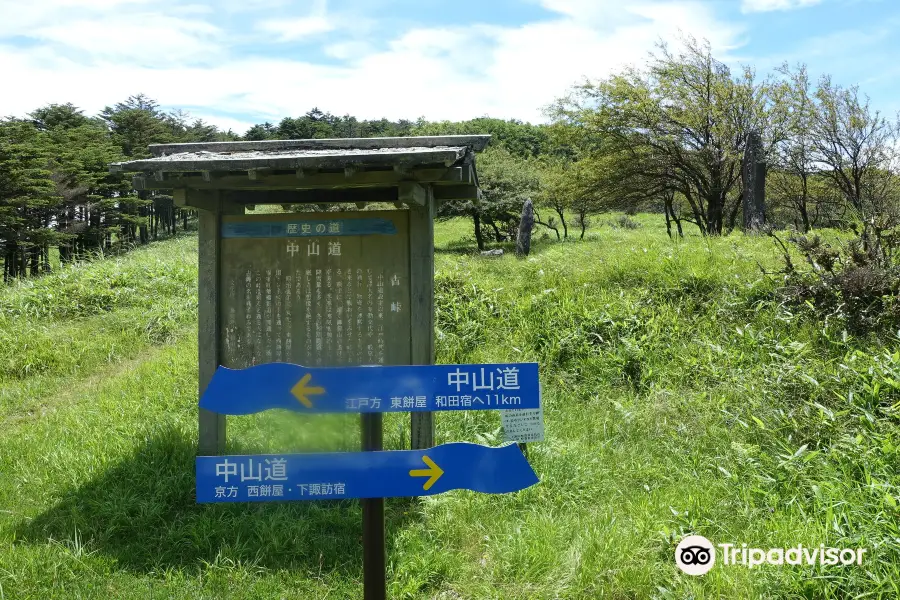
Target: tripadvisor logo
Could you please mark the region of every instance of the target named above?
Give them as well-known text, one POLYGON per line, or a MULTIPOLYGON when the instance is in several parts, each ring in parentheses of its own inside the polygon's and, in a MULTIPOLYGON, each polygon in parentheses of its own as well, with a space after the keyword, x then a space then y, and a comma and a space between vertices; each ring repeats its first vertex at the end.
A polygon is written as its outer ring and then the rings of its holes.
MULTIPOLYGON (((766 550, 758 548, 751 548, 746 544, 739 545, 727 543, 717 544, 724 565, 741 565, 750 569, 764 564, 777 565, 813 565, 818 564, 827 566, 861 564, 867 549, 862 548, 852 549, 826 548, 823 543, 818 547, 806 547, 801 544, 790 548, 774 548, 766 550)), ((697 576, 705 574, 715 565, 717 553, 713 544, 707 538, 697 535, 685 537, 675 549, 675 564, 686 574, 697 576)))
POLYGON ((713 545, 707 538, 697 535, 692 535, 684 538, 678 545, 675 552, 676 565, 684 572, 688 574, 697 576, 706 574, 715 564, 716 555, 713 545))

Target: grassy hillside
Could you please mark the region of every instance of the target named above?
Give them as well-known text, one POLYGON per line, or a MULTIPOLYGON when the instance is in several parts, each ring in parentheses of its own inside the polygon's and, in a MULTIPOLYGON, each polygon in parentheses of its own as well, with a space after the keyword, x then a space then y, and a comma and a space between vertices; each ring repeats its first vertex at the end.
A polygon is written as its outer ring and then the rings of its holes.
MULTIPOLYGON (((547 442, 530 445, 530 459, 542 483, 517 494, 493 496, 458 491, 417 501, 388 500, 389 589, 393 598, 483 598, 896 597, 900 596, 900 434, 900 357, 895 340, 857 340, 843 334, 839 323, 823 324, 806 311, 777 306, 757 264, 776 264, 770 240, 738 236, 671 242, 656 217, 641 217, 638 230, 599 227, 583 242, 538 242, 530 259, 484 259, 471 253, 462 238, 470 235, 468 224, 454 221, 437 226, 437 333, 439 362, 539 361, 543 374, 547 442), (687 533, 764 548, 801 544, 869 548, 863 567, 717 567, 700 579, 681 574, 673 563, 673 547, 687 533)), ((361 594, 360 509, 354 502, 198 506, 192 503, 196 397, 196 238, 184 237, 0 291, 0 598, 348 598, 361 594)), ((254 452, 299 447, 354 448, 355 421, 268 413, 229 420, 229 452, 254 452)), ((475 412, 438 415, 438 441, 498 441, 499 415, 475 412)), ((406 418, 386 419, 386 447, 397 449, 407 444, 406 418)))

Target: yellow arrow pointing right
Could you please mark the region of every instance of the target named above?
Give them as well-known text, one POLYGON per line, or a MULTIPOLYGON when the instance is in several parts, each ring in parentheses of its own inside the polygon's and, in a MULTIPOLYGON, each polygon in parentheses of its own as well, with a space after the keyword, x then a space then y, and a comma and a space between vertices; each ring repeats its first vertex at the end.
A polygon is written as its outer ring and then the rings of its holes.
POLYGON ((291 390, 291 392, 298 400, 302 404, 307 408, 312 408, 313 405, 308 396, 313 395, 320 395, 325 393, 325 388, 316 386, 307 387, 307 384, 311 381, 312 373, 308 373, 301 378, 301 379, 291 390))
POLYGON ((414 469, 409 471, 409 475, 413 477, 430 477, 424 484, 422 489, 426 491, 430 489, 434 484, 445 472, 431 459, 426 454, 422 459, 425 464, 430 468, 426 469, 414 469))

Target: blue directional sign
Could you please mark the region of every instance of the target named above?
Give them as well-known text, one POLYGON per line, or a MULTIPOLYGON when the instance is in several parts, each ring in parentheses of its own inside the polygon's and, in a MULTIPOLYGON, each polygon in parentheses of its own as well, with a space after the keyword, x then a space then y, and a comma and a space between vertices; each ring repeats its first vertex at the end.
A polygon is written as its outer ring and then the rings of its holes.
POLYGON ((425 496, 460 489, 497 494, 517 491, 538 483, 538 478, 518 447, 513 444, 500 447, 489 447, 464 442, 444 444, 427 450, 383 451, 344 453, 196 457, 196 495, 198 503, 237 502, 252 502, 425 496))
POLYGON ((468 410, 537 409, 540 405, 538 363, 454 365, 380 366, 312 368, 284 363, 269 363, 238 370, 219 367, 200 400, 199 407, 221 414, 236 415, 251 414, 274 408, 313 413, 369 413, 468 410))

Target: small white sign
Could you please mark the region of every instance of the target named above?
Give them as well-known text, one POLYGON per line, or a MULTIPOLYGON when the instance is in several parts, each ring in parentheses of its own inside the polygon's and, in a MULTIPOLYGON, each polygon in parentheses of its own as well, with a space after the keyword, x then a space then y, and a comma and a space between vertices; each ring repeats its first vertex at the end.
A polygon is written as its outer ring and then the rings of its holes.
POLYGON ((504 432, 504 441, 522 443, 544 441, 543 407, 542 402, 539 409, 501 410, 501 421, 504 432))

